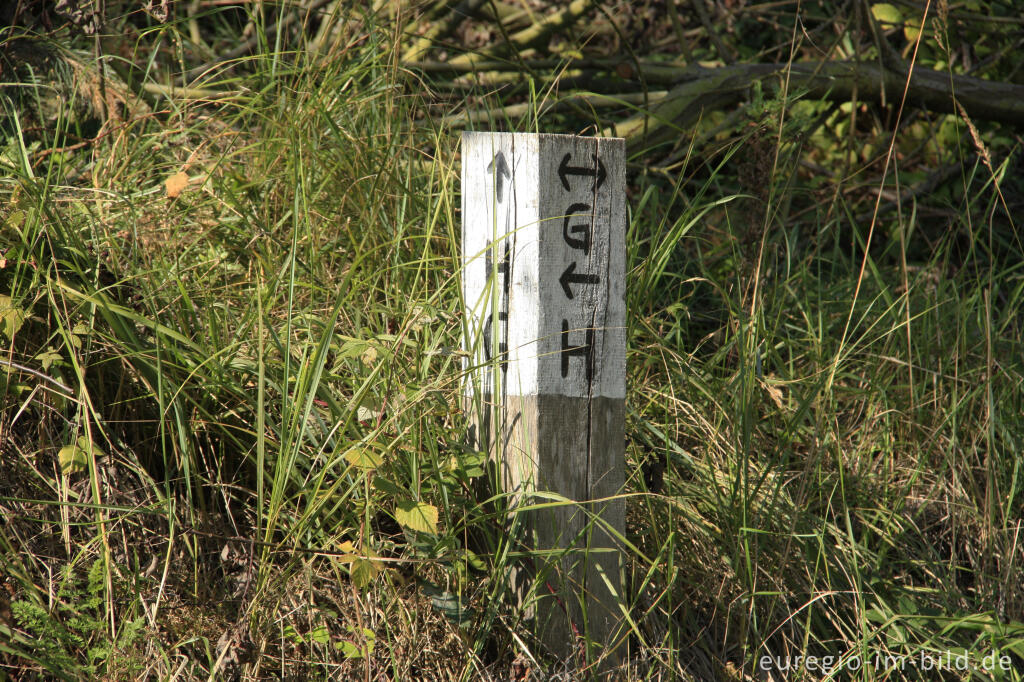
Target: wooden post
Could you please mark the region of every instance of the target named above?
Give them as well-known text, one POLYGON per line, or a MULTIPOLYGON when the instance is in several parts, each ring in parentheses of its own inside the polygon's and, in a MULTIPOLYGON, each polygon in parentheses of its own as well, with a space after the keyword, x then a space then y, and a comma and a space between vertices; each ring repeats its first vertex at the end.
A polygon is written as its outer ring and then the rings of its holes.
POLYGON ((556 654, 567 655, 584 633, 596 647, 609 647, 620 620, 619 595, 620 557, 614 535, 624 533, 624 503, 606 499, 620 492, 624 478, 625 326, 625 141, 564 135, 465 132, 462 137, 462 217, 463 291, 466 310, 467 398, 474 408, 480 441, 499 461, 503 486, 514 506, 530 506, 526 515, 535 561, 525 568, 538 598, 532 609, 542 638, 556 654), (544 563, 545 550, 560 550, 561 560, 544 563), (547 491, 572 502, 536 508, 553 501, 547 491))

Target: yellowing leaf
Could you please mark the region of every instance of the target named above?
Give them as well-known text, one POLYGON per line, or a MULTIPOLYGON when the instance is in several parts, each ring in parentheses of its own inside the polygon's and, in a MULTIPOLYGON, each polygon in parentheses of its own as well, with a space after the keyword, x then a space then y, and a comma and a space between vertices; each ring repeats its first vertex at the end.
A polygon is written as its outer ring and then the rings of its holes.
POLYGON ((904 34, 906 39, 910 42, 915 42, 920 34, 921 30, 920 22, 910 19, 904 27, 904 34))
POLYGON ((381 564, 372 560, 359 558, 354 561, 350 570, 350 575, 353 582, 357 588, 362 589, 369 585, 373 580, 381 571, 381 564))
POLYGON ((354 562, 351 571, 351 577, 356 587, 361 589, 369 585, 379 572, 373 562, 363 559, 359 559, 354 562))
POLYGON ((405 501, 397 503, 395 517, 399 524, 414 531, 433 534, 437 534, 438 516, 438 509, 432 505, 420 502, 405 501))
POLYGON ((902 14, 898 8, 891 4, 885 3, 878 3, 871 6, 871 10, 874 17, 881 25, 882 29, 890 29, 898 24, 902 24, 903 20, 902 14))
POLYGON ((165 181, 166 196, 172 199, 177 198, 189 184, 189 177, 183 170, 167 178, 165 181))
POLYGON ((365 471, 370 471, 379 467, 382 463, 382 459, 380 455, 366 448, 357 447, 351 449, 345 453, 344 457, 351 465, 365 471))
POLYGON ((100 449, 96 444, 91 442, 84 436, 80 436, 78 439, 79 446, 85 449, 90 449, 96 458, 105 457, 105 452, 100 449))
POLYGON ((0 295, 0 330, 9 339, 13 339, 13 337, 21 327, 27 316, 25 311, 16 305, 10 297, 6 295, 0 295))
POLYGON ((345 541, 339 545, 339 549, 342 553, 337 559, 339 563, 351 564, 350 573, 351 578, 356 587, 361 589, 367 586, 384 568, 382 563, 374 560, 378 555, 368 548, 357 550, 351 541, 345 541))
POLYGON ((361 355, 361 359, 364 364, 368 366, 372 366, 376 362, 378 355, 377 350, 372 346, 368 346, 365 351, 361 355))
POLYGON ((358 559, 355 547, 351 541, 346 541, 339 545, 338 550, 343 553, 338 558, 339 563, 350 563, 358 559))

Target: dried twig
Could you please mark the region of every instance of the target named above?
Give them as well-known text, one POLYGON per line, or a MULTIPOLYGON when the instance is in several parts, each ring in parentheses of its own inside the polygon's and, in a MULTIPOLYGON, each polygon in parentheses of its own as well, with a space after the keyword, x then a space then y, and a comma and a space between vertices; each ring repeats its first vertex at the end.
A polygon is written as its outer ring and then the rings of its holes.
POLYGON ((74 392, 72 388, 42 372, 18 363, 0 358, 0 364, 11 369, 26 373, 51 384, 59 390, 69 396, 73 396, 74 392))

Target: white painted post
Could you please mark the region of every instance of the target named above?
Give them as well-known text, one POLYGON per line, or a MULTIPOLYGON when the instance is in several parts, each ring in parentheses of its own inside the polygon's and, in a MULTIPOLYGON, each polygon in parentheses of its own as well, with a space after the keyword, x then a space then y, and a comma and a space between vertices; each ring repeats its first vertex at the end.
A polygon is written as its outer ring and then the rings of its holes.
POLYGON ((625 141, 564 135, 465 132, 462 137, 462 215, 463 291, 466 309, 467 398, 474 407, 481 444, 499 460, 504 488, 516 506, 544 504, 552 499, 535 493, 552 492, 574 502, 535 509, 527 514, 535 551, 567 550, 559 563, 530 567, 539 600, 534 611, 542 637, 555 652, 564 655, 577 643, 575 635, 585 635, 598 646, 609 646, 620 619, 618 600, 620 559, 614 535, 624 533, 624 503, 606 499, 620 492, 624 478, 625 314, 625 141))

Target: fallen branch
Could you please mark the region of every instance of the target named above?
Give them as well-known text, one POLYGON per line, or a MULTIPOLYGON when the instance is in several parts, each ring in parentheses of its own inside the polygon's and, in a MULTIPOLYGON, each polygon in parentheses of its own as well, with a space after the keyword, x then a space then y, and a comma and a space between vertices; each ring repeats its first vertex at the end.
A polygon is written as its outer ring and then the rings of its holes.
POLYGON ((637 108, 646 102, 655 103, 664 98, 669 93, 662 91, 645 93, 628 93, 617 95, 608 95, 597 93, 572 93, 539 105, 527 102, 488 109, 480 109, 462 112, 445 117, 441 120, 442 124, 453 126, 484 121, 512 119, 527 115, 533 108, 538 108, 538 116, 568 109, 622 107, 637 108))
MULTIPOLYGON (((520 78, 524 77, 522 69, 528 69, 534 72, 555 71, 566 68, 576 71, 592 74, 594 78, 614 72, 623 65, 628 65, 632 69, 635 65, 631 59, 585 59, 579 60, 557 59, 529 59, 513 61, 493 58, 472 58, 474 59, 447 62, 431 61, 407 62, 403 66, 411 71, 427 74, 460 75, 487 72, 499 72, 520 78)), ((688 65, 683 63, 661 62, 650 62, 641 60, 639 63, 640 73, 635 75, 634 80, 621 80, 621 84, 634 87, 636 82, 641 80, 651 85, 671 86, 677 84, 686 77, 688 65)))
MULTIPOLYGON (((747 99, 749 90, 756 83, 783 76, 787 67, 783 64, 749 64, 714 68, 688 67, 679 71, 679 84, 647 114, 637 116, 609 127, 604 134, 623 136, 635 143, 644 136, 649 143, 662 141, 675 135, 696 121, 702 112, 731 107, 747 99)), ((957 103, 972 117, 1024 128, 1024 86, 918 68, 914 70, 907 91, 907 103, 941 113, 957 113, 957 103)), ((856 94, 859 100, 900 101, 907 75, 869 62, 808 62, 792 64, 789 74, 789 92, 803 91, 808 98, 848 101, 856 94)))

